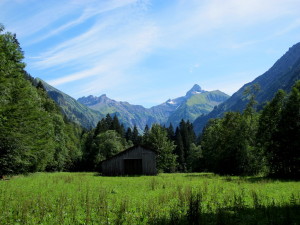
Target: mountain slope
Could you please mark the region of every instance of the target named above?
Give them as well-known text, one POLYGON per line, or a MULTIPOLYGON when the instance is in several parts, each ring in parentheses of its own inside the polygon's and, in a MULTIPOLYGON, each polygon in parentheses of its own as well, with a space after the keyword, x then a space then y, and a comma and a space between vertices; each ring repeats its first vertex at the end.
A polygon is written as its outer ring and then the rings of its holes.
POLYGON ((59 105, 63 113, 69 120, 78 124, 85 128, 90 128, 95 127, 99 120, 104 117, 104 116, 105 115, 98 111, 93 110, 78 102, 73 98, 66 94, 53 87, 40 79, 37 78, 38 81, 41 81, 49 96, 51 98, 59 105))
POLYGON ((195 84, 186 94, 185 96, 179 97, 174 99, 170 99, 167 101, 159 105, 155 106, 154 105, 151 109, 153 113, 160 113, 160 112, 164 115, 165 121, 167 121, 170 115, 177 110, 179 106, 180 106, 191 97, 196 94, 199 94, 204 92, 198 84, 195 84))
POLYGON ((177 126, 183 118, 192 122, 200 115, 206 114, 212 111, 214 107, 218 105, 228 99, 229 97, 228 95, 220 91, 216 90, 217 91, 203 92, 192 95, 183 102, 170 116, 168 120, 167 124, 171 123, 175 126, 177 126))
POLYGON ((77 100, 78 102, 87 106, 92 109, 100 112, 105 115, 106 114, 116 114, 121 122, 127 127, 133 127, 135 124, 141 132, 147 123, 149 125, 155 123, 162 123, 164 118, 161 118, 161 115, 159 114, 154 115, 151 110, 147 109, 142 106, 138 105, 132 105, 127 102, 117 101, 111 99, 104 95, 97 97, 91 95, 87 97, 82 97, 77 100))
POLYGON ((282 89, 288 92, 296 80, 300 79, 300 43, 297 43, 292 47, 266 72, 251 82, 246 84, 229 98, 228 100, 221 104, 215 109, 207 115, 197 118, 194 123, 195 131, 199 134, 208 121, 208 120, 212 118, 216 118, 222 116, 225 112, 232 111, 242 111, 245 107, 248 102, 248 98, 245 97, 243 93, 247 88, 253 86, 251 85, 257 84, 260 86, 260 90, 256 94, 256 100, 260 105, 267 101, 271 100, 275 93, 280 89, 282 89))

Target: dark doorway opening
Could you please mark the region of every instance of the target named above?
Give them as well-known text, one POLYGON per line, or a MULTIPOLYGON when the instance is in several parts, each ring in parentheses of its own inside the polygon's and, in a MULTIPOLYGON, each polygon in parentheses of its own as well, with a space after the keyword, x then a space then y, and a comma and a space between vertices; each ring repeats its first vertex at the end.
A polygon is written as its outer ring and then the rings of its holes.
POLYGON ((142 159, 124 159, 124 173, 127 175, 142 175, 143 173, 142 163, 142 159))

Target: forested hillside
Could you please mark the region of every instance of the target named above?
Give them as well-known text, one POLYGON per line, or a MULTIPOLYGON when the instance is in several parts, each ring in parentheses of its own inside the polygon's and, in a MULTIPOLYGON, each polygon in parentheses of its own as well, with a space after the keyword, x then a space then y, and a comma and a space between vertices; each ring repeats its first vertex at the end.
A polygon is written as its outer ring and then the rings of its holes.
POLYGON ((25 71, 25 64, 22 62, 23 58, 23 53, 15 35, 4 31, 4 27, 1 24, 0 29, 0 128, 0 175, 32 172, 41 171, 53 171, 72 170, 76 162, 81 156, 81 149, 80 142, 81 128, 67 121, 62 114, 58 106, 47 95, 41 83, 34 83, 32 78, 25 71))
POLYGON ((37 81, 41 81, 47 92, 49 97, 53 99, 61 109, 63 113, 70 121, 74 122, 83 127, 87 129, 89 129, 94 128, 97 124, 99 120, 105 116, 98 111, 93 110, 81 104, 73 98, 66 94, 53 87, 40 79, 37 79, 37 81))

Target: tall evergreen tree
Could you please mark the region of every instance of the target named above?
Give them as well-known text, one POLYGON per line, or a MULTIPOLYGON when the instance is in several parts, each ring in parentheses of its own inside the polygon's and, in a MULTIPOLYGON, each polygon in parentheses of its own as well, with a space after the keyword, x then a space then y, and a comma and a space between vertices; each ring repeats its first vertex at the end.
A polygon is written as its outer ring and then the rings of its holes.
POLYGON ((174 127, 173 126, 171 122, 168 128, 167 127, 168 137, 169 139, 174 141, 175 139, 174 127))
POLYGON ((186 164, 184 156, 184 149, 183 142, 182 138, 181 133, 178 127, 177 126, 175 133, 175 141, 176 147, 174 152, 177 156, 178 168, 178 170, 182 172, 182 171, 186 171, 186 164))
POLYGON ((117 116, 118 115, 114 115, 113 120, 112 118, 112 122, 110 126, 110 130, 114 130, 122 137, 124 137, 125 133, 124 126, 123 124, 120 124, 119 120, 117 116))
POLYGON ((125 132, 125 137, 127 141, 132 141, 132 129, 129 127, 128 126, 126 133, 125 132))
POLYGON ((143 144, 143 146, 148 138, 150 131, 149 127, 146 123, 144 130, 143 135, 141 139, 142 139, 142 143, 140 144, 143 144))
POLYGON ((278 130, 273 137, 274 147, 275 151, 274 158, 276 165, 273 161, 274 173, 278 176, 296 178, 300 178, 300 81, 297 81, 293 87, 285 105, 281 112, 281 117, 278 124, 278 130))
POLYGON ((142 140, 140 135, 139 134, 138 130, 136 125, 135 124, 132 132, 132 137, 131 141, 132 141, 134 145, 140 145, 142 140))
POLYGON ((102 118, 97 124, 95 129, 94 132, 94 137, 98 136, 97 135, 106 131, 109 130, 109 126, 106 121, 105 118, 102 118))
POLYGON ((276 170, 276 165, 278 164, 277 159, 274 151, 276 148, 276 140, 273 140, 274 136, 278 131, 278 125, 281 118, 281 113, 285 102, 286 94, 283 90, 279 90, 276 94, 274 98, 265 106, 260 115, 259 120, 258 128, 256 136, 256 143, 257 155, 259 155, 263 161, 263 166, 265 167, 265 171, 273 174, 276 170), (270 169, 272 171, 267 171, 270 169))
POLYGON ((185 172, 191 169, 187 167, 187 159, 191 157, 189 157, 191 150, 191 144, 195 144, 196 142, 196 136, 194 131, 193 126, 189 121, 185 122, 186 121, 182 120, 181 121, 178 128, 176 128, 174 139, 176 146, 176 154, 178 155, 177 159, 179 164, 179 171, 185 172))

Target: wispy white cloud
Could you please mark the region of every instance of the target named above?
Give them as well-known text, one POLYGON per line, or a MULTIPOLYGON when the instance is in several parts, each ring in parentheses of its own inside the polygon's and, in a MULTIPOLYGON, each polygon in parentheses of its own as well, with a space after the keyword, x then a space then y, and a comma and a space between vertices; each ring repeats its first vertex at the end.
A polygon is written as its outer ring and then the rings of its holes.
MULTIPOLYGON (((143 28, 137 29, 137 31, 131 30, 130 35, 117 36, 109 40, 99 38, 99 27, 92 29, 81 37, 76 38, 76 43, 79 38, 83 42, 78 45, 73 45, 69 43, 64 43, 55 49, 45 53, 45 55, 40 56, 41 61, 37 61, 35 65, 38 67, 47 68, 55 66, 64 65, 64 66, 72 64, 81 63, 89 65, 88 69, 60 78, 48 81, 54 85, 60 85, 66 83, 93 76, 103 77, 103 74, 108 73, 106 74, 115 73, 121 75, 127 68, 140 60, 144 55, 144 53, 150 51, 151 47, 150 46, 155 42, 156 36, 156 27, 150 24, 146 26, 143 23, 143 28)), ((93 86, 90 83, 89 86, 93 86)))
MULTIPOLYGON (((44 6, 48 4, 47 1, 41 1, 41 2, 33 4, 33 6, 36 10, 39 13, 33 14, 29 17, 28 17, 21 23, 17 20, 12 23, 12 26, 15 31, 17 31, 19 37, 23 38, 28 37, 29 37, 42 30, 46 28, 60 19, 64 16, 78 10, 77 6, 72 4, 55 4, 48 6, 44 6)), ((29 4, 24 2, 23 4, 29 4)))
MULTIPOLYGON (((37 42, 44 40, 58 34, 67 30, 77 25, 81 24, 87 20, 91 18, 106 12, 114 10, 128 5, 136 2, 137 0, 112 0, 108 2, 95 1, 87 5, 87 7, 83 9, 83 12, 79 15, 77 19, 73 20, 72 20, 45 34, 32 41, 31 44, 37 42)), ((81 6, 82 8, 87 2, 82 1, 80 5, 77 1, 77 5, 81 6)))
POLYGON ((296 29, 300 27, 300 19, 297 19, 295 20, 290 24, 286 27, 285 27, 279 31, 275 33, 276 36, 280 36, 290 32, 291 31, 296 29))
POLYGON ((179 44, 184 43, 192 38, 194 39, 202 36, 206 36, 213 32, 218 30, 219 32, 231 30, 233 32, 239 32, 240 28, 263 24, 282 17, 285 16, 297 15, 300 9, 300 1, 296 0, 253 0, 249 1, 231 0, 206 0, 202 1, 192 0, 188 2, 181 0, 174 10, 177 13, 162 30, 164 31, 163 36, 164 38, 161 44, 170 47, 175 47, 179 44))
MULTIPOLYGON (((155 42, 157 38, 158 28, 151 22, 140 19, 139 13, 134 13, 138 10, 145 10, 148 1, 143 1, 137 2, 133 0, 119 1, 111 1, 110 4, 100 10, 96 10, 92 13, 87 13, 88 16, 82 16, 72 24, 67 23, 59 28, 59 32, 63 32, 63 29, 83 22, 89 18, 102 12, 133 4, 132 7, 125 8, 117 13, 111 13, 105 16, 105 19, 101 18, 97 19, 92 27, 83 33, 62 42, 37 56, 31 57, 31 67, 39 70, 55 68, 64 68, 77 67, 78 72, 65 74, 59 77, 48 77, 47 81, 51 84, 57 86, 83 79, 93 77, 93 81, 87 83, 82 89, 86 91, 94 87, 94 91, 99 88, 103 89, 110 83, 118 83, 116 81, 124 80, 122 77, 127 69, 142 59, 145 55, 151 52, 152 46, 155 42), (100 78, 103 82, 94 82, 100 78), (94 84, 97 83, 97 88, 94 84)), ((88 10, 90 10, 90 6, 87 7, 82 15, 88 10)))

